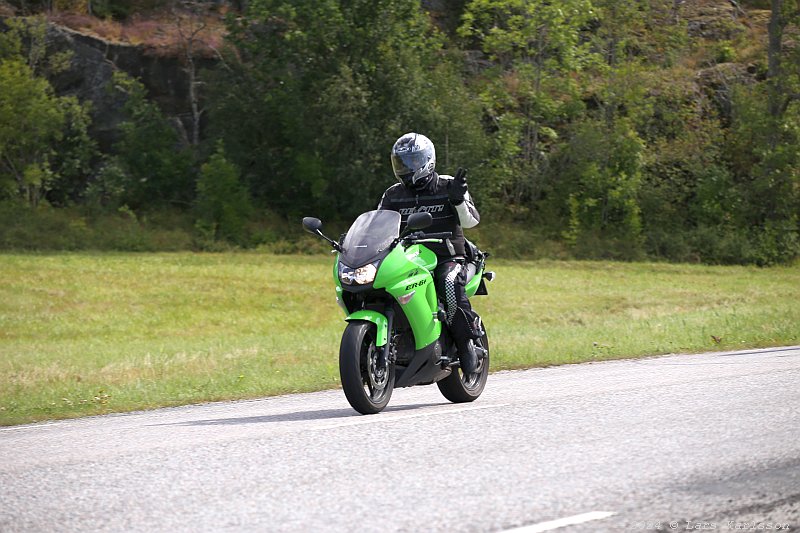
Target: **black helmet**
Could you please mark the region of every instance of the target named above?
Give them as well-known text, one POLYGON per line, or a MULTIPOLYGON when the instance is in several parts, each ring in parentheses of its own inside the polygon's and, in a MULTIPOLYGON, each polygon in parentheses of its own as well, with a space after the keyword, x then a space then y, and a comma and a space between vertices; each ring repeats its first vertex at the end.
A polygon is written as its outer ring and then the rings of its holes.
POLYGON ((435 168, 436 157, 433 143, 425 135, 414 133, 407 133, 398 139, 392 148, 391 155, 391 161, 394 173, 398 180, 408 188, 423 188, 430 182, 435 168))

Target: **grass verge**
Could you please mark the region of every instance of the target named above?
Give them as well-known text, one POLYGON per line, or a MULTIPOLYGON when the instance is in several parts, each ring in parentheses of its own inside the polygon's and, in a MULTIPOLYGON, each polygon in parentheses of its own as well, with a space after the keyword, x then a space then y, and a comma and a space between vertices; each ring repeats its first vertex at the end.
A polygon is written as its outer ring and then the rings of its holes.
MULTIPOLYGON (((237 399, 338 387, 338 342, 345 323, 333 296, 330 256, 281 256, 253 253, 207 254, 179 253, 139 254, 0 254, 0 425, 218 400, 237 399)), ((473 298, 476 309, 482 314, 491 337, 493 370, 540 366, 667 353, 800 344, 800 266, 769 268, 598 262, 525 261, 495 261, 490 265, 499 275, 490 288, 490 296, 473 298)))

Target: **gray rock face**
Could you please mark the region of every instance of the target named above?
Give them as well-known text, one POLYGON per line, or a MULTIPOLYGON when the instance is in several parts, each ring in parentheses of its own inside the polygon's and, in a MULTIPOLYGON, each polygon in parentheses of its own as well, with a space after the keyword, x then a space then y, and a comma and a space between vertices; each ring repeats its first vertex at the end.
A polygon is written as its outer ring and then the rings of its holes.
POLYGON ((735 63, 721 63, 698 71, 696 81, 699 87, 714 104, 722 116, 727 119, 731 118, 733 91, 734 87, 754 84, 757 74, 755 65, 746 65, 735 63))
POLYGON ((114 65, 106 59, 106 51, 101 47, 99 42, 65 28, 50 26, 48 30, 48 46, 56 50, 70 50, 74 53, 69 69, 59 74, 53 81, 57 93, 77 96, 82 101, 91 102, 92 133, 98 140, 103 150, 107 150, 113 142, 113 134, 116 127, 122 119, 121 110, 123 100, 114 94, 110 86, 114 65))
MULTIPOLYGON (((140 80, 147 89, 149 97, 158 104, 166 116, 181 128, 188 129, 191 117, 188 99, 188 77, 178 57, 160 55, 145 47, 119 43, 112 43, 59 26, 51 25, 48 31, 48 45, 53 51, 70 50, 74 53, 69 70, 58 75, 53 81, 56 91, 60 94, 76 95, 81 101, 90 101, 92 106, 92 133, 98 139, 101 149, 107 150, 114 141, 115 130, 124 117, 121 111, 124 100, 114 93, 110 84, 114 70, 120 70, 140 80)), ((207 68, 214 65, 213 59, 197 59, 200 68, 207 68)))

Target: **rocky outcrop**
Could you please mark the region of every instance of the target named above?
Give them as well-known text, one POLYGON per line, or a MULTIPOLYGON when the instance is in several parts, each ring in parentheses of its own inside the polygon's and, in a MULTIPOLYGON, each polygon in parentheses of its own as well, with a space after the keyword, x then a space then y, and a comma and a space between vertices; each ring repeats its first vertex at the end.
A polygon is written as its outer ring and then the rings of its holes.
POLYGON ((755 65, 745 65, 734 63, 722 63, 697 71, 696 82, 705 95, 714 103, 721 118, 725 121, 730 120, 731 116, 733 92, 734 88, 753 84, 757 78, 757 69, 755 65))
POLYGON ((423 9, 429 13, 438 27, 446 32, 454 35, 460 23, 460 18, 464 10, 467 0, 422 0, 421 4, 423 9))
MULTIPOLYGON (((117 126, 124 118, 121 112, 123 102, 110 86, 111 77, 115 70, 120 70, 140 80, 147 89, 150 98, 158 103, 163 112, 180 127, 189 130, 191 117, 188 94, 188 77, 178 57, 161 55, 145 47, 121 43, 113 43, 60 26, 50 25, 48 33, 48 47, 54 51, 71 50, 73 54, 70 68, 56 77, 53 82, 58 94, 74 94, 82 101, 91 101, 93 122, 92 129, 93 136, 98 139, 102 149, 108 149, 113 142, 117 126)), ((213 66, 213 59, 198 59, 201 68, 213 66)))
POLYGON ((693 1, 682 3, 681 15, 687 20, 687 30, 690 37, 714 40, 730 40, 746 32, 750 23, 747 17, 747 13, 736 3, 728 0, 720 1, 693 1))

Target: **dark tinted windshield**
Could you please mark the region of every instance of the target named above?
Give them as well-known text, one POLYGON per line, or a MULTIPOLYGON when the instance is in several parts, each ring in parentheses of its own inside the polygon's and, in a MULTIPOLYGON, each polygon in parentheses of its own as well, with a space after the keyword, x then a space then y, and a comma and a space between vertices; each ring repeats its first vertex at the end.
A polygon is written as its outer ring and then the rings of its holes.
POLYGON ((377 210, 364 213, 357 218, 350 228, 342 245, 344 250, 340 257, 341 262, 350 267, 359 267, 377 258, 399 234, 401 215, 397 211, 383 210, 377 210))

